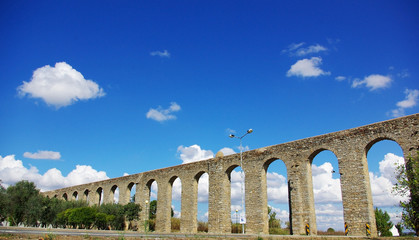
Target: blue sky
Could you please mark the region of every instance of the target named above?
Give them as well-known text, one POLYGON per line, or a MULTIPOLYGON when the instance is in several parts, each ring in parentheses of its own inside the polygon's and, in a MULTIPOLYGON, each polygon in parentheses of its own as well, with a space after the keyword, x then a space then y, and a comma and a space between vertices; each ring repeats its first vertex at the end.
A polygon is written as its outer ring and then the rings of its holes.
MULTIPOLYGON (((107 177, 111 178, 181 164, 189 157, 191 161, 210 157, 221 149, 238 152, 238 142, 227 137, 231 133, 241 134, 251 127, 255 131, 245 139, 245 146, 252 149, 360 126, 418 112, 419 39, 418 24, 419 3, 415 1, 158 1, 112 2, 108 1, 1 1, 0 6, 0 131, 1 178, 5 184, 11 184, 29 172, 49 183, 43 189, 107 177), (12 165, 25 172, 12 178, 4 172, 12 165), (57 184, 44 179, 48 171, 61 179, 57 184), (71 172, 75 177, 68 181, 71 172)), ((397 147, 387 149, 374 159, 369 159, 371 172, 380 173, 379 164, 387 153, 401 154, 397 147)))

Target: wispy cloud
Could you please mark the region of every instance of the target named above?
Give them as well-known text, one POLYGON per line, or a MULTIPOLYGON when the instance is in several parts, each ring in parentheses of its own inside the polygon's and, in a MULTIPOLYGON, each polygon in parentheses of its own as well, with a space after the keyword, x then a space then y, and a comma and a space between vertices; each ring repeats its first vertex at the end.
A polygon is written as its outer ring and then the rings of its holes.
POLYGON ((33 74, 30 82, 25 82, 17 89, 19 94, 23 96, 27 95, 32 98, 40 98, 49 105, 55 106, 57 109, 66 106, 70 105, 75 102, 81 100, 86 100, 104 96, 105 94, 104 90, 96 83, 91 80, 85 79, 83 75, 68 64, 64 62, 57 62, 54 67, 47 65, 43 67, 36 69, 33 74))
POLYGON ((415 89, 406 89, 404 93, 405 93, 405 99, 401 101, 397 102, 396 106, 398 107, 397 109, 393 109, 390 114, 394 117, 400 117, 405 115, 405 109, 407 108, 411 108, 417 105, 419 96, 419 90, 415 89))
POLYGON ((164 58, 170 58, 170 53, 166 50, 162 51, 154 51, 149 54, 152 56, 158 56, 164 58))
POLYGON ((390 87, 392 80, 390 76, 386 76, 378 74, 372 74, 362 79, 364 80, 356 79, 354 80, 352 84, 352 88, 360 87, 364 85, 372 91, 384 88, 386 88, 390 87))
POLYGON ((61 158, 61 154, 59 152, 49 151, 43 151, 39 150, 35 153, 25 152, 23 155, 24 157, 34 159, 45 159, 54 160, 58 160, 61 158))
POLYGON ((319 67, 322 63, 322 58, 318 57, 313 57, 309 59, 303 59, 298 61, 293 65, 291 67, 288 71, 287 74, 288 77, 294 76, 301 77, 317 77, 323 75, 330 75, 330 72, 326 72, 321 69, 319 67))
POLYGON ((176 116, 171 113, 173 113, 179 111, 180 111, 181 107, 176 102, 172 102, 169 108, 165 109, 164 109, 160 106, 156 109, 151 108, 146 114, 147 119, 151 119, 159 122, 163 122, 168 120, 172 120, 176 119, 176 116))
POLYGON ((338 76, 334 78, 336 79, 335 80, 339 81, 343 81, 347 79, 345 76, 338 76))
POLYGON ((325 51, 329 50, 325 47, 319 44, 311 45, 307 47, 302 47, 306 44, 303 42, 300 43, 293 43, 288 46, 288 48, 283 50, 282 53, 290 53, 288 54, 292 56, 296 56, 300 57, 325 51))
POLYGON ((314 45, 312 45, 306 48, 303 48, 297 49, 296 54, 298 56, 304 56, 309 54, 318 53, 323 51, 327 51, 327 48, 318 44, 314 45))

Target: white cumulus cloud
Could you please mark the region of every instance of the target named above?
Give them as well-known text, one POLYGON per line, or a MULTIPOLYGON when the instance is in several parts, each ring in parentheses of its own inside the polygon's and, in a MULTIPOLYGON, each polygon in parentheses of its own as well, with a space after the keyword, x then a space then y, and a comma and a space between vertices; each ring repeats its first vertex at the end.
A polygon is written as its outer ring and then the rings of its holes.
POLYGON ((225 156, 231 155, 236 153, 233 149, 226 147, 224 148, 223 148, 220 150, 224 155, 225 156))
POLYGON ((39 171, 35 166, 31 166, 28 168, 24 166, 22 160, 15 159, 15 155, 9 155, 4 157, 0 156, 0 179, 2 180, 2 184, 6 187, 12 185, 21 180, 27 180, 35 183, 38 188, 42 191, 57 189, 97 181, 104 180, 109 178, 104 171, 97 171, 90 166, 82 165, 77 165, 75 169, 70 172, 67 176, 63 176, 60 170, 53 168, 42 174, 39 171))
POLYGON ((301 77, 317 77, 323 75, 330 75, 330 72, 326 72, 324 71, 319 67, 322 63, 322 58, 318 57, 313 57, 309 59, 303 59, 298 61, 293 65, 291 67, 288 71, 287 74, 288 77, 294 76, 301 77))
MULTIPOLYGON (((319 166, 312 164, 313 188, 314 196, 316 203, 334 203, 342 201, 341 195, 340 180, 339 178, 334 178, 333 173, 333 167, 330 162, 326 162, 319 166)), ((337 172, 337 170, 334 171, 337 172)))
POLYGON ((61 154, 59 152, 51 151, 45 151, 39 150, 35 153, 25 152, 23 155, 24 157, 34 159, 43 159, 58 160, 61 158, 61 154))
POLYGON ((49 105, 55 106, 58 110, 58 108, 70 105, 75 102, 81 100, 86 100, 104 96, 105 92, 100 88, 98 84, 90 80, 85 79, 83 75, 68 64, 64 62, 57 62, 54 67, 47 65, 43 67, 36 69, 33 74, 30 82, 26 82, 24 81, 22 85, 18 87, 18 91, 21 96, 27 95, 33 98, 39 98, 49 105))
POLYGON ((168 58, 170 57, 170 53, 166 50, 162 51, 154 51, 149 54, 152 56, 158 56, 164 58, 168 58))
POLYGON ((185 147, 182 145, 178 147, 177 151, 179 154, 181 161, 182 159, 183 164, 193 162, 209 159, 214 157, 214 153, 210 150, 206 150, 202 149, 199 145, 194 144, 194 145, 187 147, 185 147))
POLYGON ((391 85, 392 80, 390 76, 386 76, 378 74, 372 74, 362 79, 364 80, 356 79, 353 81, 352 86, 354 88, 359 87, 363 85, 373 91, 378 89, 387 88, 391 85))
POLYGON ((156 109, 150 108, 150 110, 146 113, 146 117, 149 119, 152 119, 159 122, 163 122, 168 120, 172 120, 176 119, 176 116, 171 113, 173 113, 179 111, 180 111, 181 107, 176 102, 172 102, 169 108, 165 109, 164 109, 160 106, 156 109))
POLYGON ((405 99, 401 101, 400 101, 396 104, 398 108, 391 111, 391 115, 394 117, 400 117, 405 115, 405 109, 407 108, 411 108, 417 105, 419 96, 419 90, 415 89, 406 89, 404 93, 405 93, 405 99))
POLYGON ((397 166, 404 163, 404 158, 396 155, 392 153, 387 153, 383 160, 379 162, 379 175, 371 172, 369 173, 370 177, 371 189, 373 197, 374 206, 381 207, 389 207, 398 205, 401 200, 406 200, 406 199, 398 195, 393 194, 392 191, 393 187, 396 182, 395 174, 397 166))

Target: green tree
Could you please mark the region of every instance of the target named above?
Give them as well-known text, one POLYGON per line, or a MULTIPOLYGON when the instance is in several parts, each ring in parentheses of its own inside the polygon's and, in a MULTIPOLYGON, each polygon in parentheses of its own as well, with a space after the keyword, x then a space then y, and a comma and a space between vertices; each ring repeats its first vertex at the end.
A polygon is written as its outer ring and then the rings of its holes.
POLYGON ((141 210, 141 208, 139 204, 136 204, 132 202, 130 202, 124 206, 124 212, 127 220, 129 221, 138 220, 139 218, 139 214, 141 210))
POLYGON ((398 230, 399 236, 402 236, 403 232, 403 225, 400 223, 399 223, 395 225, 396 229, 398 230))
POLYGON ((157 202, 158 201, 154 200, 150 202, 149 207, 149 219, 154 219, 156 218, 157 206, 157 202))
POLYGON ((381 209, 375 208, 375 215, 377 230, 378 231, 380 236, 392 236, 392 234, 390 230, 393 226, 392 222, 390 221, 390 217, 386 211, 382 211, 381 209))
POLYGON ((93 223, 95 222, 96 218, 97 211, 95 208, 87 207, 83 207, 79 208, 71 209, 70 213, 68 216, 68 223, 71 225, 75 226, 79 226, 79 228, 83 228, 90 229, 93 223))
POLYGON ((95 226, 100 230, 104 230, 108 229, 108 228, 110 224, 115 218, 115 216, 113 215, 109 215, 101 212, 97 212, 95 218, 95 226))
POLYGON ((98 207, 98 212, 104 213, 111 216, 115 216, 110 220, 109 224, 113 230, 124 230, 125 228, 125 215, 124 206, 123 206, 119 204, 103 204, 98 207))
POLYGON ((61 199, 55 198, 44 197, 42 200, 42 209, 43 209, 40 220, 42 226, 45 227, 49 226, 51 223, 52 227, 56 227, 65 225, 65 221, 60 221, 59 217, 58 217, 60 212, 61 213, 67 209, 83 207, 87 207, 87 202, 83 201, 66 201, 61 199))
POLYGON ((276 212, 274 211, 272 211, 272 207, 268 206, 269 225, 270 228, 279 228, 281 227, 281 223, 279 218, 278 220, 276 217, 276 212))
POLYGON ((4 221, 7 217, 8 213, 9 199, 6 190, 1 184, 1 179, 0 182, 0 221, 4 221))
POLYGON ((272 207, 268 206, 269 226, 269 233, 272 234, 283 234, 283 232, 281 228, 281 223, 280 219, 277 219, 276 216, 276 212, 272 210, 272 207))
POLYGON ((410 154, 405 164, 401 164, 397 169, 397 182, 393 189, 394 192, 402 196, 407 197, 407 201, 401 201, 400 204, 403 210, 402 217, 402 223, 406 228, 415 230, 417 236, 419 234, 419 150, 413 158, 410 154))
POLYGON ((9 204, 8 208, 9 216, 9 221, 11 225, 17 225, 21 223, 24 223, 28 225, 36 225, 36 220, 40 218, 41 213, 40 208, 42 200, 38 190, 33 182, 29 182, 24 180, 17 183, 13 186, 9 186, 6 191, 9 199, 9 204))

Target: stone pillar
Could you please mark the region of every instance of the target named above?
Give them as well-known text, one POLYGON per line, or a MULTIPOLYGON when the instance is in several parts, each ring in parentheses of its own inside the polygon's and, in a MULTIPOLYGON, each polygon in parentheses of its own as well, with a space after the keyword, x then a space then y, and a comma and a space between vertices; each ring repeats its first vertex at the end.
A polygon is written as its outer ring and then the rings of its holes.
POLYGON ((231 223, 230 218, 231 208, 230 193, 231 195, 230 179, 222 165, 221 161, 217 161, 210 164, 209 169, 209 184, 208 209, 209 213, 208 220, 208 227, 209 233, 231 233, 231 223))
POLYGON ((287 165, 288 189, 289 206, 290 216, 290 225, 291 229, 290 230, 292 235, 305 235, 305 222, 304 205, 302 199, 303 192, 304 190, 301 176, 298 173, 300 164, 296 164, 290 165, 292 166, 287 165))
POLYGON ((110 204, 114 203, 114 194, 111 190, 111 187, 107 186, 108 187, 103 187, 103 204, 110 204))
MULTIPOLYGON (((129 203, 130 201, 130 196, 131 192, 127 185, 121 185, 119 188, 119 198, 118 203, 121 205, 125 205, 129 203)), ((139 204, 142 206, 143 206, 143 204, 139 204)))
POLYGON ((301 178, 300 184, 301 182, 301 187, 302 203, 303 207, 302 218, 304 224, 308 224, 310 229, 310 235, 317 235, 317 230, 316 219, 314 199, 313 185, 312 176, 312 166, 310 162, 312 160, 308 159, 306 160, 302 160, 298 173, 301 178))
POLYGON ((99 195, 97 192, 97 188, 96 190, 92 191, 89 192, 88 203, 89 206, 93 206, 98 205, 100 196, 99 195))
POLYGON ((377 237, 377 232, 371 190, 367 163, 366 152, 365 150, 353 143, 352 145, 347 144, 347 146, 355 146, 359 148, 346 148, 337 154, 339 163, 339 170, 341 174, 341 179, 342 199, 344 211, 344 219, 348 226, 348 235, 353 236, 366 236, 366 224, 369 224, 372 237, 377 237))
POLYGON ((157 202, 156 225, 156 232, 169 233, 171 232, 171 212, 172 192, 172 188, 171 184, 167 181, 161 181, 158 185, 157 202))
MULTIPOLYGON (((150 202, 150 190, 152 182, 151 180, 148 184, 141 182, 137 185, 135 197, 135 203, 140 205, 142 207, 142 211, 140 213, 140 217, 139 221, 138 230, 140 232, 145 232, 149 230, 148 225, 149 216, 150 202)), ((130 195, 130 191, 128 187, 128 185, 126 189, 127 189, 128 195, 130 195)))
POLYGON ((197 233, 197 212, 198 190, 198 184, 197 179, 193 176, 189 176, 191 177, 182 179, 181 214, 181 222, 180 227, 181 227, 180 231, 183 233, 197 233))
POLYGON ((245 192, 246 214, 246 233, 251 234, 256 234, 260 233, 267 234, 269 233, 267 196, 267 188, 266 171, 260 163, 252 161, 245 162, 245 192))

